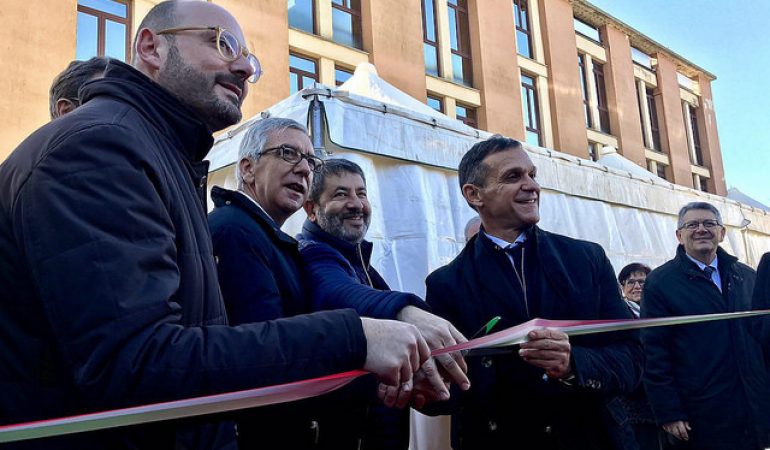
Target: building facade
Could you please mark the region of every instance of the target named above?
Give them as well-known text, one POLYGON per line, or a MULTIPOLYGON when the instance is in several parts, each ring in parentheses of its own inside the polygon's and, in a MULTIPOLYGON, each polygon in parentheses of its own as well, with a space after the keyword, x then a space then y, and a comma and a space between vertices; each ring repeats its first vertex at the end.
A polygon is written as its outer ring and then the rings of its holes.
MULTIPOLYGON (((602 146, 613 146, 627 159, 676 184, 723 195, 727 194, 711 90, 715 76, 583 0, 287 0, 213 0, 231 11, 243 26, 248 46, 260 59, 266 71, 243 106, 247 118, 296 91, 318 82, 328 85, 342 84, 360 62, 374 63, 381 78, 432 107, 471 126, 584 158, 597 159, 602 146)), ((4 2, 0 17, 5 25, 0 33, 12 45, 0 47, 0 88, 7 98, 1 106, 0 159, 4 158, 25 136, 49 119, 47 97, 51 80, 71 60, 103 54, 125 60, 130 57, 130 41, 141 19, 158 0, 14 0, 4 2)))

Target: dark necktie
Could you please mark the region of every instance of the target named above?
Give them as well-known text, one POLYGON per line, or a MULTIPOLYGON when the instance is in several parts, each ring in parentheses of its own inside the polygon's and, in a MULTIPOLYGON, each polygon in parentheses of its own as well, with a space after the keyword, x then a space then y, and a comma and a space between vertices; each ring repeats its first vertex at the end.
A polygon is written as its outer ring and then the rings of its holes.
POLYGON ((707 278, 711 281, 712 279, 712 275, 715 271, 716 270, 714 267, 710 266, 707 266, 703 268, 703 271, 707 278))

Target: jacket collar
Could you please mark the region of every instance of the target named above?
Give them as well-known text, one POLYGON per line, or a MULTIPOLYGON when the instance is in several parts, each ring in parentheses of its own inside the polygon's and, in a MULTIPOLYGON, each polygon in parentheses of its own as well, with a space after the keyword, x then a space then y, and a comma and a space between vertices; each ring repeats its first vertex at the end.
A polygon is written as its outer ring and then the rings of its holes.
POLYGON ((302 231, 302 235, 305 239, 324 243, 334 248, 344 255, 350 261, 358 261, 357 249, 360 247, 362 256, 364 260, 364 264, 368 266, 370 261, 373 245, 371 242, 364 240, 359 244, 353 244, 338 238, 328 233, 319 227, 316 223, 306 220, 303 225, 302 231))
MULTIPOLYGON (((678 267, 686 272, 689 276, 701 276, 705 277, 705 275, 695 262, 692 261, 687 255, 684 247, 680 244, 677 248, 677 252, 674 260, 678 267)), ((721 246, 717 248, 717 258, 719 262, 719 267, 720 273, 728 273, 732 267, 738 260, 735 256, 728 254, 721 246)))
POLYGON ((113 97, 129 104, 147 118, 160 132, 175 144, 176 148, 192 161, 197 162, 203 159, 211 148, 213 141, 212 133, 198 115, 182 103, 171 93, 131 66, 116 60, 110 60, 105 71, 104 78, 86 82, 79 91, 83 104, 99 96, 113 97))
POLYGON ((227 205, 232 205, 244 211, 250 216, 269 234, 275 239, 288 244, 297 245, 297 241, 289 235, 281 230, 274 220, 260 207, 243 193, 222 188, 218 186, 213 186, 211 192, 211 197, 214 203, 215 207, 221 207, 227 205))

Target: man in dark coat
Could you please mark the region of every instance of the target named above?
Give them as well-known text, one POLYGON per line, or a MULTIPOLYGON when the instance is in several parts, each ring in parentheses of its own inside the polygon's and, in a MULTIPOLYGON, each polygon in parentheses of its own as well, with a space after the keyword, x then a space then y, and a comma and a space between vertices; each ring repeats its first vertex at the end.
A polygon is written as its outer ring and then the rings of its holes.
MULTIPOLYGON (((427 301, 436 313, 446 318, 469 337, 479 332, 490 319, 500 315, 500 330, 538 317, 552 319, 618 319, 632 317, 620 296, 611 265, 600 245, 547 232, 535 226, 539 219, 539 185, 535 180, 536 168, 519 142, 500 136, 494 136, 473 146, 462 159, 459 169, 459 180, 465 199, 481 216, 482 228, 451 263, 433 272, 427 279, 427 301)), ((616 333, 571 338, 555 330, 543 329, 531 332, 528 341, 519 348, 471 352, 467 357, 472 388, 461 396, 459 405, 446 405, 452 416, 453 449, 535 448, 542 449, 609 449, 614 447, 607 429, 614 422, 606 405, 615 394, 632 392, 640 379, 641 353, 638 338, 632 333, 616 333)))
MULTIPOLYGON (((757 268, 756 279, 753 295, 752 305, 754 310, 770 309, 770 252, 763 255, 757 268)), ((756 326, 760 337, 760 341, 764 347, 765 359, 766 364, 770 366, 770 318, 766 317, 757 321, 756 326)))
MULTIPOLYGON (((301 252, 311 285, 313 307, 316 311, 350 306, 363 316, 412 322, 420 321, 444 329, 441 346, 452 345, 466 340, 450 323, 425 311, 427 307, 422 299, 412 293, 392 291, 382 277, 370 263, 373 245, 364 239, 371 220, 371 209, 367 195, 364 171, 354 162, 343 159, 326 160, 324 166, 314 178, 310 195, 304 206, 308 217, 299 236, 301 252)), ((379 409, 375 426, 371 431, 377 441, 382 442, 381 448, 406 449, 409 443, 409 410, 387 412, 379 409)), ((445 354, 439 361, 456 383, 467 383, 464 360, 456 354, 457 360, 445 354)), ((430 346, 439 333, 432 333, 428 339, 430 346)))
MULTIPOLYGON (((9 424, 269 385, 363 367, 369 368, 396 384, 413 373, 418 357, 427 358, 427 348, 415 329, 362 319, 352 310, 331 312, 270 323, 228 327, 218 284, 204 204, 207 164, 201 160, 212 145, 211 133, 239 121, 248 81, 258 78, 258 61, 240 44, 245 41, 237 21, 223 8, 207 2, 160 2, 140 25, 133 53, 135 68, 111 60, 104 78, 87 83, 81 91, 83 106, 35 131, 0 167, 0 371, 0 424, 9 424), (377 337, 390 331, 413 336, 405 343, 377 337)), ((19 443, 18 448, 168 448, 233 448, 233 431, 216 424, 216 419, 204 417, 19 443)))
MULTIPOLYGON (((770 409, 770 394, 762 349, 752 330, 752 320, 731 320, 642 330, 642 337, 646 359, 644 377, 646 391, 658 423, 675 438, 680 448, 720 450, 753 450, 767 446, 767 413, 770 409)), ((719 247, 725 235, 725 229, 719 211, 709 203, 696 202, 685 205, 679 212, 676 236, 680 243, 675 258, 649 273, 644 287, 641 313, 643 318, 716 313, 750 310, 755 277, 753 270, 719 247)))

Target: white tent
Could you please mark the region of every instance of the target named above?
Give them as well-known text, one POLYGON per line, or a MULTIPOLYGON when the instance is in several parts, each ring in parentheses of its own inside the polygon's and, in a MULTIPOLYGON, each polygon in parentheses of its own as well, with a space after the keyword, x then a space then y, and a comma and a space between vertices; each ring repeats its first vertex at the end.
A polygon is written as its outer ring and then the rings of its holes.
MULTIPOLYGON (((456 170, 463 154, 475 143, 489 135, 438 113, 377 77, 372 66, 364 65, 342 87, 331 88, 321 85, 298 92, 218 138, 208 158, 211 162, 209 185, 235 186, 234 165, 243 133, 253 122, 270 116, 289 117, 309 126, 317 153, 352 159, 364 168, 373 210, 371 226, 367 236, 375 245, 372 262, 393 288, 425 295, 424 280, 427 274, 452 260, 464 245, 463 230, 467 221, 475 215, 462 198, 458 184, 456 170)), ((526 146, 537 168, 541 187, 541 228, 596 242, 603 246, 617 271, 632 261, 643 262, 654 267, 673 257, 677 243, 674 233, 678 208, 691 201, 708 201, 720 208, 728 230, 723 247, 754 267, 763 253, 770 250, 770 215, 763 210, 742 205, 732 200, 674 185, 647 172, 617 154, 604 156, 600 163, 584 160, 552 150, 526 146)), ((446 434, 437 439, 435 422, 420 421, 411 445, 418 450, 448 448, 446 434)), ((299 211, 283 227, 290 234, 297 234, 305 217, 304 211, 299 211)))

